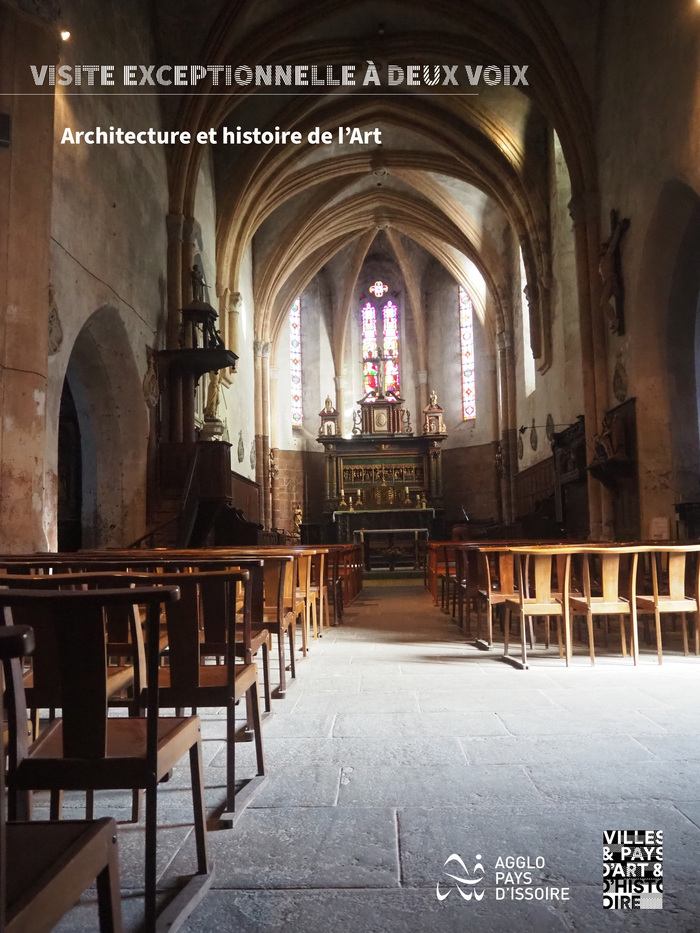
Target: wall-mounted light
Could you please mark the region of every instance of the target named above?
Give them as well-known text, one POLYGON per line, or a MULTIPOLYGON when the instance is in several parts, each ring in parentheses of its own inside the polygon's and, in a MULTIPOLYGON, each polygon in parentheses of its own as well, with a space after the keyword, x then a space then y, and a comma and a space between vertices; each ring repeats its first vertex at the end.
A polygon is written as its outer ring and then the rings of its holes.
POLYGON ((60 37, 63 42, 70 40, 71 34, 69 30, 64 29, 60 31, 60 37))

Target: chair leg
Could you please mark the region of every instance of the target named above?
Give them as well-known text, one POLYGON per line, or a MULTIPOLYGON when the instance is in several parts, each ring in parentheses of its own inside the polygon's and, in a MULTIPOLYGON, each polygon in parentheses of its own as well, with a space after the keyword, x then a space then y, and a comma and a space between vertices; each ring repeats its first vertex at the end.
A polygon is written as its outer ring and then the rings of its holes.
POLYGON ((201 728, 200 735, 196 743, 191 746, 189 752, 192 790, 194 821, 198 874, 206 874, 209 870, 206 835, 206 819, 204 795, 204 785, 202 763, 201 728))
POLYGON ((131 820, 134 824, 140 822, 143 797, 143 789, 134 789, 132 792, 132 813, 131 820))
POLYGON ((236 744, 235 739, 235 706, 232 699, 227 705, 226 722, 226 800, 225 811, 232 814, 235 810, 235 774, 236 752, 235 748, 236 744))
POLYGON ((533 616, 528 616, 528 627, 529 641, 530 649, 534 650, 535 641, 534 632, 533 620, 533 616))
POLYGON ((288 632, 290 653, 290 674, 292 679, 296 678, 295 642, 295 626, 290 624, 288 628, 288 632))
POLYGON ((657 607, 655 610, 655 622, 657 646, 657 652, 659 665, 662 663, 662 644, 661 621, 660 613, 657 607))
MULTIPOLYGON (((528 667, 527 658, 527 649, 526 626, 526 618, 523 613, 520 618, 521 618, 521 658, 524 670, 528 667)), ((532 639, 532 616, 527 616, 530 632, 530 636, 532 639)))
MULTIPOLYGON (((562 617, 557 615, 556 620, 557 634, 559 654, 559 658, 562 659, 564 656, 564 651, 562 637, 562 617)), ((549 629, 549 622, 548 627, 549 629)))
POLYGON ((285 640, 285 632, 281 627, 277 634, 278 650, 279 678, 278 696, 284 696, 286 692, 286 656, 284 638, 285 640))
POLYGON ((682 612, 681 617, 681 623, 683 640, 684 654, 687 657, 689 653, 688 636, 686 614, 682 612))
POLYGON ((589 651, 592 664, 595 664, 594 641, 593 618, 592 613, 589 611, 587 614, 587 622, 589 641, 589 651))
POLYGON ((90 789, 86 791, 86 812, 85 816, 86 820, 92 821, 94 818, 94 800, 95 794, 94 790, 90 789))
POLYGON ((122 928, 118 854, 117 839, 115 834, 109 850, 108 863, 98 875, 96 880, 98 900, 99 928, 101 933, 121 933, 122 928))
POLYGON ((157 871, 156 867, 157 847, 157 783, 154 779, 146 790, 145 827, 145 931, 155 931, 157 914, 156 905, 156 885, 157 871))
POLYGON ((60 820, 62 816, 62 808, 63 792, 59 789, 52 789, 50 792, 50 820, 60 820))
MULTIPOLYGON (((296 617, 300 622, 302 642, 302 656, 306 657, 308 652, 308 648, 306 624, 306 610, 305 610, 296 617)), ((296 619, 295 621, 295 628, 296 626, 296 619)))
POLYGON ((262 647, 263 684, 263 688, 265 703, 265 711, 270 713, 271 709, 270 669, 269 647, 266 642, 262 647))
POLYGON ((623 658, 627 658, 627 646, 625 628, 625 620, 624 615, 620 614, 619 618, 622 654, 623 658))
POLYGON ((251 688, 248 693, 246 703, 251 706, 253 725, 255 737, 256 760, 257 766, 257 776, 265 775, 264 754, 263 750, 262 723, 258 693, 255 688, 251 688))

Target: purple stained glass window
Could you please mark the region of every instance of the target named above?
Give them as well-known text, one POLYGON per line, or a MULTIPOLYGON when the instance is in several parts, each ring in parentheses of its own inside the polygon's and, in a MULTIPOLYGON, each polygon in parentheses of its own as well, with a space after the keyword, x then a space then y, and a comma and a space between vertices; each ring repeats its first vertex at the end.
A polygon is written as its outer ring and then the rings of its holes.
POLYGON ((383 340, 384 356, 392 357, 385 363, 385 392, 392 392, 399 396, 400 383, 399 376, 399 352, 398 329, 398 308, 392 301, 388 301, 382 309, 383 323, 383 340))
POLYGON ((464 288, 459 285, 459 310, 460 332, 461 367, 463 420, 473 420, 476 416, 475 367, 474 350, 473 309, 472 301, 464 288))
POLYGON ((291 390, 291 414, 293 426, 302 426, 303 420, 302 385, 302 359, 300 306, 300 297, 297 297, 289 313, 290 341, 290 368, 291 390))
POLYGON ((378 390, 378 371, 376 362, 370 362, 370 358, 377 358, 377 314, 376 309, 369 301, 361 308, 362 322, 362 347, 363 369, 363 394, 367 394, 371 390, 378 390))

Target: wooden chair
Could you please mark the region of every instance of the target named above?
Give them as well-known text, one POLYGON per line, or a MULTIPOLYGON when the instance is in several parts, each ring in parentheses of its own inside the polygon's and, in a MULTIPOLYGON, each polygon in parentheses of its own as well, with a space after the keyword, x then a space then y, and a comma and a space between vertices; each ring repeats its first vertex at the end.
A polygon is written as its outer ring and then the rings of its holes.
POLYGON ((193 571, 189 573, 129 574, 129 578, 141 585, 178 587, 181 595, 178 601, 164 604, 168 636, 168 666, 158 667, 159 682, 158 703, 164 708, 226 707, 226 751, 227 773, 225 806, 219 819, 221 827, 231 827, 260 788, 265 779, 262 726, 257 668, 253 658, 249 574, 247 570, 230 569, 221 571, 193 571), (235 707, 245 696, 246 710, 256 746, 256 774, 237 787, 235 746, 236 742, 235 707), (242 630, 244 657, 240 660, 230 646, 235 643, 236 615, 236 585, 246 583, 242 630), (201 654, 203 633, 217 631, 215 650, 224 654, 226 664, 206 664, 201 654), (217 617, 208 622, 206 615, 217 617))
POLYGON ((687 546, 672 546, 655 549, 650 553, 652 582, 652 595, 636 595, 637 614, 653 614, 655 618, 656 640, 658 663, 662 664, 662 616, 669 614, 680 614, 684 656, 689 654, 687 623, 687 613, 695 614, 694 634, 694 654, 698 654, 700 650, 700 624, 698 618, 698 607, 700 603, 700 560, 696 560, 692 572, 692 583, 688 594, 687 564, 687 556, 692 553, 700 557, 700 544, 687 546), (662 572, 662 565, 666 567, 665 580, 662 572))
POLYGON ((285 578, 285 595, 284 599, 285 611, 289 611, 293 614, 295 621, 294 625, 296 630, 296 624, 298 620, 300 625, 302 645, 302 655, 306 657, 308 650, 308 634, 306 623, 307 602, 299 592, 297 585, 298 573, 298 556, 294 555, 294 565, 291 574, 287 574, 285 578))
POLYGON ((333 617, 332 625, 337 626, 342 623, 343 609, 343 580, 340 568, 341 554, 339 547, 332 547, 327 555, 326 570, 326 581, 328 605, 332 607, 333 617))
POLYGON ((161 718, 158 709, 158 617, 161 603, 169 604, 180 596, 176 586, 129 589, 78 591, 0 589, 4 625, 10 625, 20 610, 33 619, 37 645, 49 631, 57 644, 56 664, 61 674, 61 718, 50 723, 30 746, 26 730, 26 707, 20 662, 16 658, 5 663, 10 743, 8 778, 8 811, 11 819, 30 817, 33 790, 146 789, 145 848, 145 928, 148 932, 176 928, 201 898, 213 880, 207 856, 201 756, 201 730, 198 716, 161 718), (193 799, 197 873, 163 911, 156 922, 157 785, 187 752, 189 756, 193 799), (147 608, 148 697, 146 717, 107 718, 104 608, 117 604, 132 604, 135 600, 147 608))
POLYGON ((297 557, 297 578, 295 595, 296 599, 304 601, 304 611, 302 633, 302 642, 308 651, 309 633, 313 632, 314 639, 318 638, 318 594, 312 590, 311 581, 311 567, 312 553, 300 553, 297 557))
POLYGON ((264 563, 264 596, 263 623, 277 639, 279 667, 279 695, 284 697, 287 688, 285 638, 288 638, 290 655, 290 671, 292 679, 296 677, 295 645, 295 633, 296 617, 293 610, 285 604, 286 583, 288 576, 291 580, 294 569, 294 559, 291 555, 271 558, 266 556, 264 563))
POLYGON ((480 641, 482 620, 485 616, 486 628, 486 645, 490 648, 493 643, 493 607, 503 606, 509 601, 517 599, 520 593, 515 589, 514 574, 514 554, 507 550, 492 551, 488 550, 478 552, 478 581, 476 602, 477 606, 477 627, 476 638, 480 641), (495 573, 490 562, 495 560, 495 573))
POLYGON ((440 598, 442 611, 449 613, 452 590, 454 585, 456 585, 456 552, 453 546, 445 545, 442 549, 442 553, 439 565, 438 578, 440 582, 440 598))
MULTIPOLYGON (((4 752, 0 772, 0 932, 5 933, 48 933, 88 887, 96 880, 100 933, 118 933, 122 932, 116 821, 106 817, 97 821, 25 822, 5 823, 4 752)), ((0 660, 4 662, 30 655, 34 646, 33 631, 28 627, 11 625, 0 628, 0 660)), ((4 721, 1 682, 0 677, 0 722, 4 721)))
POLYGON ((569 600, 571 616, 584 615, 587 620, 589 647, 591 663, 595 664, 595 650, 593 621, 596 617, 619 616, 621 647, 623 657, 628 657, 625 630, 625 618, 629 617, 631 628, 631 652, 634 665, 638 660, 638 640, 636 586, 637 566, 641 547, 616 547, 586 548, 583 555, 583 596, 571 594, 569 600), (591 571, 591 566, 594 558, 599 565, 599 581, 596 581, 591 571), (627 568, 621 560, 623 555, 628 562, 627 568), (621 595, 623 588, 627 593, 621 595))
POLYGON ((319 635, 322 635, 324 627, 328 628, 330 625, 328 618, 328 591, 325 566, 326 558, 326 552, 322 550, 314 553, 311 558, 310 590, 316 600, 319 635))
POLYGON ((560 657, 564 657, 568 666, 571 657, 569 616, 570 554, 564 554, 563 580, 559 580, 560 592, 555 591, 552 586, 553 568, 553 559, 562 556, 561 549, 540 547, 533 549, 513 548, 513 553, 518 555, 518 596, 505 599, 505 608, 520 619, 521 661, 509 656, 510 623, 506 623, 504 635, 504 659, 522 668, 528 668, 526 629, 526 618, 541 616, 547 619, 553 615, 557 620, 557 625, 560 657), (562 640, 562 621, 564 630, 564 644, 562 640))

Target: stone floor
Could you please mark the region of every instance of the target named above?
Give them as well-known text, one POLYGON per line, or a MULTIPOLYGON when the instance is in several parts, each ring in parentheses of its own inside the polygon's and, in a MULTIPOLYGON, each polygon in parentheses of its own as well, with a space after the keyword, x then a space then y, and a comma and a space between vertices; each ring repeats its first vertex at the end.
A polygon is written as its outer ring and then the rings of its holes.
MULTIPOLYGON (((535 931, 697 931, 700 922, 700 663, 669 650, 660 668, 649 646, 637 668, 610 651, 592 669, 584 647, 578 647, 572 667, 566 670, 555 651, 535 653, 528 671, 518 671, 473 647, 417 586, 368 588, 346 612, 344 624, 314 643, 285 699, 274 701, 275 714, 264 733, 269 780, 233 830, 208 834, 216 874, 212 889, 184 926, 186 933, 275 931, 281 933, 438 933, 522 930, 535 931), (603 832, 607 830, 663 830, 663 910, 603 910, 603 832), (508 869, 510 857, 528 860, 531 867, 508 869)), ((160 790, 160 887, 165 898, 194 865, 187 773, 184 767, 160 790)), ((138 931, 141 914, 142 828, 125 823, 119 830, 125 930, 138 931)), ((223 719, 218 711, 203 711, 207 802, 213 808, 224 799, 223 719)), ((64 933, 97 928, 94 899, 89 893, 58 927, 64 933)), ((122 795, 103 795, 102 811, 126 820, 129 801, 122 795)), ((241 760, 252 761, 250 745, 239 744, 241 760)))

